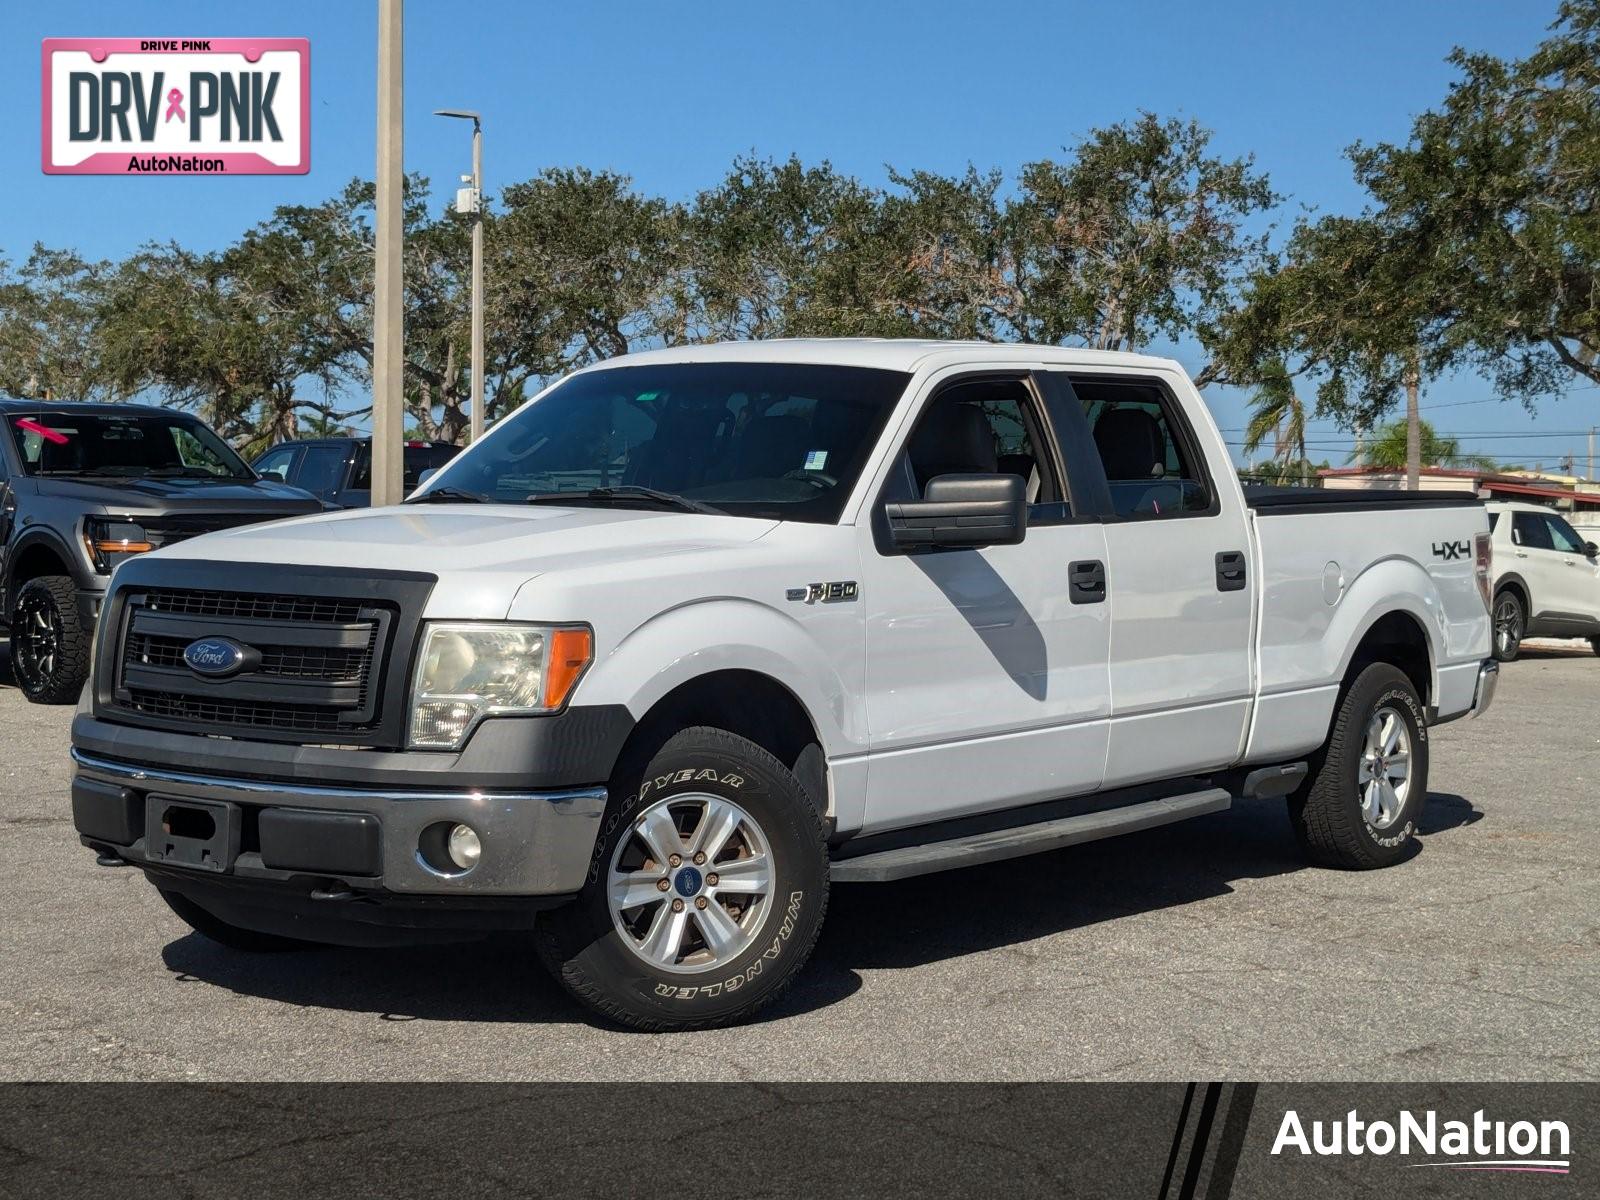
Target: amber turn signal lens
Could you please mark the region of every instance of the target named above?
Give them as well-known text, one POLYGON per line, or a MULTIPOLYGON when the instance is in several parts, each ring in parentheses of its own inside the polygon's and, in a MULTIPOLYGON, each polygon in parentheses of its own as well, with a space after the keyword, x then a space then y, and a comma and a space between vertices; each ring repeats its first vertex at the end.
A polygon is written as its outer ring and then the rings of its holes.
POLYGON ((560 708, 593 657, 593 635, 589 629, 555 629, 550 634, 546 660, 544 706, 550 709, 560 708))
POLYGON ((152 543, 145 541, 130 541, 96 540, 92 544, 94 550, 101 553, 138 553, 151 551, 154 547, 152 543))

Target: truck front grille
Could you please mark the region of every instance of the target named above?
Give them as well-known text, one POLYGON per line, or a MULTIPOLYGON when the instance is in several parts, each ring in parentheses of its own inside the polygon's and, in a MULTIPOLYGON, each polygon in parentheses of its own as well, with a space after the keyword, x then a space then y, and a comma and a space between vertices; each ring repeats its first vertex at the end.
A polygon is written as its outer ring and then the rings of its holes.
POLYGON ((211 733, 268 731, 280 735, 314 735, 320 740, 370 733, 382 719, 373 677, 396 613, 393 605, 351 598, 157 587, 129 591, 122 613, 121 650, 112 698, 114 707, 154 723, 211 733), (185 663, 185 648, 206 639, 226 639, 247 654, 244 666, 237 673, 220 677, 195 672, 185 663))

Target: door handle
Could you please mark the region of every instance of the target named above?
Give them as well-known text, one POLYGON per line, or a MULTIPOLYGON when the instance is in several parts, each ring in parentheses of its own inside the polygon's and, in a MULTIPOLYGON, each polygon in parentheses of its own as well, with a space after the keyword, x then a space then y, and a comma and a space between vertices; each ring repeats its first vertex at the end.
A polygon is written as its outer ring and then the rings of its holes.
POLYGON ((1524 559, 1528 557, 1527 551, 1518 550, 1514 552, 1516 557, 1524 559))
POLYGON ((1103 602, 1107 594, 1106 572, 1103 562, 1095 559, 1069 562, 1069 597, 1072 604, 1086 604, 1103 602))
POLYGON ((1247 579, 1245 553, 1240 551, 1226 551, 1215 554, 1216 584, 1218 591, 1233 591, 1242 590, 1246 587, 1247 579))

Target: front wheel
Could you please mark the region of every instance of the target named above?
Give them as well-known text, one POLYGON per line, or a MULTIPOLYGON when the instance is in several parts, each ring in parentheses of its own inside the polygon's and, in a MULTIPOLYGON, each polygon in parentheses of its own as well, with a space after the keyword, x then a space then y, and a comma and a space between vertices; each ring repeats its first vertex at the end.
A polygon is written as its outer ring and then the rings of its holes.
POLYGON ((18 686, 28 700, 42 704, 63 704, 76 702, 88 673, 91 636, 82 626, 77 611, 77 590, 68 576, 41 576, 28 581, 19 592, 10 617, 10 643, 12 667, 18 686))
POLYGON ((1363 669, 1342 697, 1329 738, 1309 781, 1289 799, 1290 816, 1298 839, 1314 863, 1350 869, 1369 869, 1392 865, 1407 856, 1426 797, 1428 766, 1427 730, 1421 701, 1411 680, 1392 664, 1376 663, 1363 669))
POLYGON ((650 1032, 706 1028, 745 1021, 783 992, 803 966, 818 936, 828 901, 828 863, 824 831, 816 808, 789 770, 759 746, 722 730, 700 726, 675 734, 642 769, 622 772, 613 789, 586 883, 574 904, 542 918, 538 928, 541 957, 569 991, 592 1009, 621 1023, 650 1032))
POLYGON ((1519 656, 1520 647, 1526 628, 1526 618, 1520 598, 1511 590, 1504 590, 1497 594, 1494 601, 1492 625, 1494 658, 1501 662, 1513 661, 1519 656))

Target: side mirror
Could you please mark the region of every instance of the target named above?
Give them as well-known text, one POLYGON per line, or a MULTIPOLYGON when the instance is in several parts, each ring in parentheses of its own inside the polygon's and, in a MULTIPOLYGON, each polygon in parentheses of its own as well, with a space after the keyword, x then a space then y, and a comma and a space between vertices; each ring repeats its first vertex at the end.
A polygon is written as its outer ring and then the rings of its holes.
POLYGON ((1586 556, 1593 558, 1600 554, 1600 546, 1593 541, 1585 541, 1583 545, 1583 551, 1586 556))
POLYGON ((952 474, 935 477, 927 483, 923 500, 890 503, 885 507, 892 544, 902 549, 980 547, 1021 543, 1025 535, 1027 515, 1025 484, 1021 476, 993 474, 952 474))

